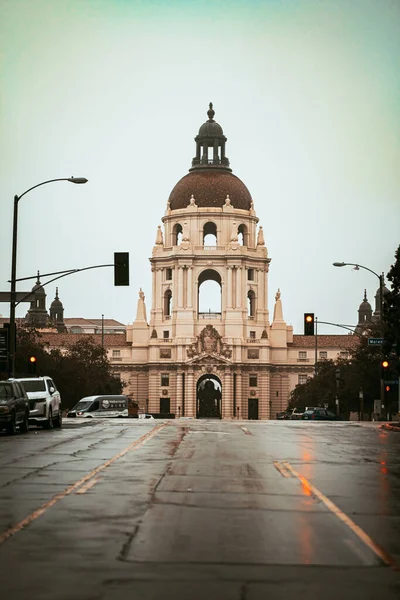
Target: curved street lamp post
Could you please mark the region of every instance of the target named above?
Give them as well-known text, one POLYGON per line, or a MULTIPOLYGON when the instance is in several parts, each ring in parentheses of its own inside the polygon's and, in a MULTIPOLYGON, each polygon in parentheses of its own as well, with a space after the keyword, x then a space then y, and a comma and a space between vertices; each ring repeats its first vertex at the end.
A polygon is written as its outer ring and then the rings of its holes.
MULTIPOLYGON (((380 328, 381 338, 383 338, 383 298, 384 278, 384 274, 379 274, 369 268, 359 264, 340 262, 334 262, 332 265, 336 267, 351 266, 355 267, 355 270, 363 269, 368 271, 376 276, 379 280, 379 313, 380 328)), ((388 408, 385 406, 384 381, 380 372, 380 395, 381 407, 388 408)), ((388 414, 385 416, 388 418, 388 414)))
POLYGON ((16 296, 16 274, 17 252, 17 237, 18 215, 18 204, 20 199, 29 192, 36 188, 49 183, 60 181, 68 181, 77 184, 82 184, 87 183, 88 179, 81 177, 71 177, 67 178, 57 178, 40 183, 30 188, 20 195, 14 195, 14 201, 13 224, 12 247, 11 276, 10 311, 9 332, 9 376, 14 378, 15 370, 16 335, 15 318, 16 296))

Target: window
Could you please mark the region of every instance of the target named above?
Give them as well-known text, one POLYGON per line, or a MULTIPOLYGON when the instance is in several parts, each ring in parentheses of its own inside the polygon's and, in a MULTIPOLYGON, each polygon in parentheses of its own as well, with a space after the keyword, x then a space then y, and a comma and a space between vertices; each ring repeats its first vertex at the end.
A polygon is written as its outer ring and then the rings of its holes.
POLYGON ((93 412, 97 410, 99 410, 99 401, 97 400, 95 401, 94 401, 92 405, 88 408, 88 412, 93 412))
POLYGON ((164 315, 166 318, 170 318, 171 314, 172 302, 172 294, 171 290, 166 290, 166 291, 164 295, 164 315))
POLYGON ((160 398, 160 413, 163 414, 169 414, 170 412, 170 398, 160 398))
POLYGON ((164 330, 163 333, 163 338, 165 339, 169 339, 169 330, 164 330))
POLYGON ((166 268, 166 280, 172 280, 172 268, 166 268))
POLYGON ((252 387, 257 387, 257 376, 255 375, 250 375, 249 378, 249 386, 252 387))
POLYGON ((327 351, 320 351, 319 354, 319 358, 322 359, 326 359, 328 358, 328 354, 327 351))
POLYGON ((298 377, 298 384, 302 385, 306 383, 308 378, 309 377, 305 374, 300 374, 298 377))
POLYGON ((248 270, 248 280, 250 281, 254 281, 254 270, 255 269, 251 268, 249 269, 248 270))
POLYGON ((250 331, 249 334, 250 332, 250 337, 251 339, 255 339, 256 337, 256 331, 250 331))
POLYGON ((120 357, 121 355, 121 354, 120 350, 112 350, 112 357, 115 358, 120 357))
POLYGON ((161 386, 165 387, 169 386, 169 375, 167 374, 161 374, 161 386))
POLYGON ((340 351, 340 358, 347 359, 349 355, 348 351, 340 351))
POLYGON ((247 295, 248 301, 248 317, 250 318, 254 318, 255 314, 255 295, 254 291, 250 290, 247 295))
POLYGON ((307 360, 307 352, 305 351, 299 351, 298 355, 298 359, 303 361, 307 360))

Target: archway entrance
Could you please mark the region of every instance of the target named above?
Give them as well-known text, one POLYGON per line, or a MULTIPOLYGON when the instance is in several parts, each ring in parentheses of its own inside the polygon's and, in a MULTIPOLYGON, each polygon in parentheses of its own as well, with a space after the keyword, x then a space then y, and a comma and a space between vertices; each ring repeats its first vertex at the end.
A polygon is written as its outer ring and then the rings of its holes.
POLYGON ((220 380, 216 375, 208 374, 200 377, 197 383, 196 392, 196 418, 222 418, 221 406, 222 392, 222 385, 220 380))

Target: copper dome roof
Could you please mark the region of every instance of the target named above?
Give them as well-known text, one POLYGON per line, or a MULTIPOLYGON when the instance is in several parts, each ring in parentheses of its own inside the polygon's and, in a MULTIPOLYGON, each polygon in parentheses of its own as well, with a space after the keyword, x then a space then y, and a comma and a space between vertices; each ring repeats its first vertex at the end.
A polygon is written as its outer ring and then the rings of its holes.
POLYGON ((232 207, 239 209, 250 210, 252 199, 249 191, 243 182, 228 170, 209 168, 211 169, 195 170, 191 171, 187 175, 180 179, 173 189, 169 197, 170 206, 171 210, 186 208, 189 204, 192 193, 197 206, 203 208, 219 208, 224 205, 227 195, 229 195, 232 207))

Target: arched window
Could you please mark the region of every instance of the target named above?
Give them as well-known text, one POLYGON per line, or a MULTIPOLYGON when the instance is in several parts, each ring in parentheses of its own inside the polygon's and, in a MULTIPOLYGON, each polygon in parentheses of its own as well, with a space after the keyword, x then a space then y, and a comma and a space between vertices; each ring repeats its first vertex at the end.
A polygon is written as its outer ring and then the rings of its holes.
POLYGON ((248 295, 247 293, 248 303, 248 317, 253 318, 254 318, 255 314, 255 301, 256 299, 255 294, 253 290, 249 290, 248 295))
POLYGON ((206 222, 203 228, 203 246, 216 246, 217 244, 217 228, 214 222, 206 222))
POLYGON ((172 246, 176 246, 180 245, 182 238, 182 234, 183 230, 181 225, 178 223, 173 226, 172 235, 172 246))
POLYGON ((165 318, 169 318, 171 317, 172 305, 172 294, 171 290, 166 290, 165 294, 164 295, 164 316, 165 318))
POLYGON ((199 318, 217 318, 221 315, 222 299, 221 278, 218 272, 212 269, 206 269, 199 275, 198 282, 198 312, 199 318))
POLYGON ((240 245, 244 246, 248 246, 249 239, 247 226, 243 224, 241 224, 238 228, 238 240, 240 245))

